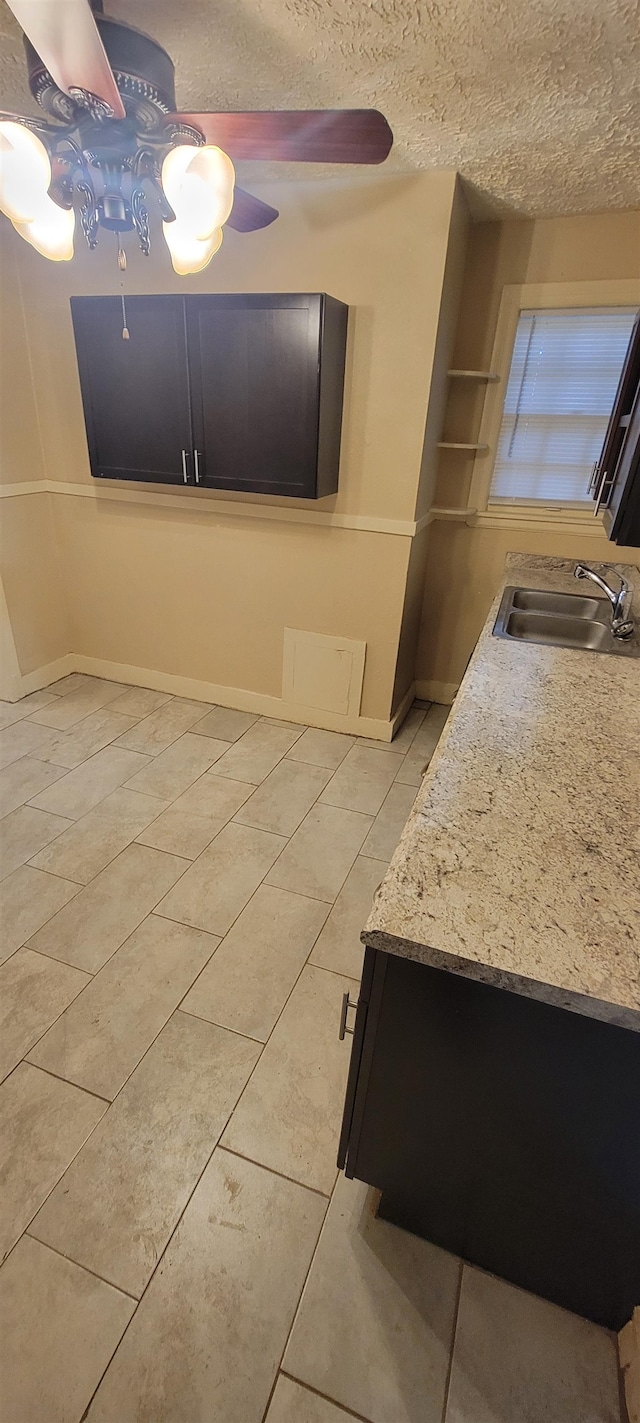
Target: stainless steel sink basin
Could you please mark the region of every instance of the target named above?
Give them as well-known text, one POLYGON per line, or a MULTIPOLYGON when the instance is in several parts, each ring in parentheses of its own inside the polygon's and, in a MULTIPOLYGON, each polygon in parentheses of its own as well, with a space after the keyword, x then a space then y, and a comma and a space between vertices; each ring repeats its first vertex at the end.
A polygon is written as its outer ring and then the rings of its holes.
POLYGON ((615 655, 640 656, 640 648, 637 637, 628 642, 614 638, 611 629, 611 614, 608 599, 524 588, 507 587, 504 591, 493 632, 496 637, 539 644, 593 651, 615 655))
POLYGON ((513 595, 511 601, 512 608, 520 610, 565 615, 573 618, 592 619, 606 621, 609 605, 604 599, 580 595, 556 593, 552 591, 514 588, 510 590, 513 595))
POLYGON ((525 641, 560 646, 581 648, 597 651, 607 651, 611 634, 606 625, 584 616, 572 617, 565 615, 515 611, 508 614, 503 635, 508 637, 525 641))

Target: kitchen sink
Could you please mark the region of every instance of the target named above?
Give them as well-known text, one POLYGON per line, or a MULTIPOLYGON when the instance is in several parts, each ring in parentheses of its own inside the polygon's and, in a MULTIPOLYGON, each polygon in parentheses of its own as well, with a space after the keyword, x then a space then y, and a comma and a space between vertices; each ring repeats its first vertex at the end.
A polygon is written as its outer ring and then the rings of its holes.
POLYGON ((629 642, 614 638, 611 629, 611 612, 608 599, 525 588, 507 587, 504 592, 493 631, 494 636, 510 640, 593 651, 615 655, 640 656, 640 645, 636 636, 629 642))
POLYGON ((602 620, 607 621, 609 606, 608 602, 601 598, 572 594, 565 594, 525 588, 514 588, 508 591, 512 592, 511 606, 515 609, 530 612, 552 613, 576 618, 602 620))

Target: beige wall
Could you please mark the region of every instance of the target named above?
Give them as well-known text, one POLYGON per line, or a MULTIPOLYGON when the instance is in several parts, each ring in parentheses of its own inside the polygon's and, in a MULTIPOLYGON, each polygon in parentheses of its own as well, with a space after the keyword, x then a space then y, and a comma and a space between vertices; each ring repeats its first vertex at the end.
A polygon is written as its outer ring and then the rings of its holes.
POLYGON ((442 290, 436 342, 428 402, 427 417, 416 512, 416 517, 421 518, 433 505, 440 454, 438 443, 443 437, 443 427, 450 385, 447 374, 453 358, 462 302, 470 235, 469 212, 462 185, 458 180, 453 204, 446 260, 442 283, 442 290))
POLYGON ((56 661, 71 651, 70 629, 58 556, 57 537, 52 514, 52 497, 46 493, 33 493, 20 497, 0 500, 0 565, 2 580, 20 672, 25 675, 56 661))
MULTIPOLYGON (((441 438, 449 384, 447 376, 456 337, 469 236, 469 213, 462 186, 458 181, 453 204, 441 296, 416 506, 416 518, 421 521, 432 506, 438 468, 438 442, 441 438)), ((424 528, 414 537, 408 567, 393 700, 394 709, 400 705, 414 681, 422 613, 429 541, 428 528, 424 528)))
POLYGON ((640 563, 640 551, 612 545, 606 538, 573 533, 522 529, 471 528, 455 522, 437 521, 430 526, 423 608, 416 666, 416 678, 420 691, 440 700, 450 700, 462 677, 502 577, 507 551, 538 553, 583 561, 640 563))
MULTIPOLYGON (((259 233, 244 235, 227 230, 222 248, 204 273, 187 279, 175 277, 157 224, 151 257, 146 260, 129 240, 124 292, 326 291, 351 305, 346 392, 339 493, 320 502, 323 509, 409 519, 414 515, 456 175, 442 170, 428 175, 272 185, 264 195, 281 211, 277 223, 259 233)), ((46 263, 24 242, 19 249, 29 341, 44 439, 47 476, 61 481, 90 479, 68 297, 121 291, 113 243, 104 232, 96 252, 89 253, 81 237, 76 240, 77 252, 71 264, 46 263)))
MULTIPOLYGON (((640 211, 584 217, 480 224, 472 227, 452 364, 458 369, 489 369, 499 306, 505 284, 592 281, 640 277, 640 211)), ((444 698, 458 685, 500 580, 506 551, 526 551, 580 559, 640 561, 639 551, 617 548, 591 526, 583 532, 527 526, 504 528, 470 527, 465 523, 441 519, 430 526, 422 618, 415 674, 422 691, 444 698)), ((453 382, 445 416, 445 439, 476 438, 485 386, 453 382)), ((435 504, 446 509, 466 506, 472 461, 452 452, 443 452, 438 473, 435 504)))
MULTIPOLYGON (((72 264, 50 264, 10 233, 8 245, 20 271, 28 352, 42 438, 45 479, 81 488, 86 497, 56 491, 51 497, 69 618, 66 651, 122 668, 143 669, 278 697, 281 693, 284 626, 364 640, 367 645, 362 715, 388 723, 399 684, 396 674, 420 478, 425 469, 425 432, 434 360, 443 361, 442 308, 454 208, 454 246, 459 252, 462 224, 455 174, 444 171, 405 177, 350 177, 344 181, 272 185, 263 194, 282 211, 274 227, 247 237, 228 231, 221 250, 205 273, 185 281, 174 276, 158 230, 150 259, 145 260, 130 241, 124 292, 322 290, 351 305, 339 493, 318 503, 194 492, 190 508, 181 507, 192 491, 176 491, 175 508, 153 507, 128 486, 123 500, 118 486, 94 485, 90 477, 68 297, 120 291, 114 243, 101 233, 97 253, 88 253, 80 236, 72 264), (232 504, 283 506, 308 512, 309 523, 232 516, 232 504), (371 526, 342 528, 317 524, 317 513, 371 526)), ((6 592, 22 671, 61 653, 65 634, 59 617, 53 637, 46 599, 30 595, 28 628, 23 628, 26 593, 15 571, 42 557, 42 526, 12 513, 8 544, 21 529, 6 592), (39 651, 33 632, 39 615, 43 623, 39 651), (32 548, 22 547, 28 531, 32 548)), ((34 478, 28 438, 12 438, 12 467, 21 469, 20 478, 34 478)), ((409 689, 412 655, 403 654, 402 690, 409 689)), ((12 379, 16 399, 28 380, 12 379)), ((412 640, 415 648, 417 621, 414 605, 412 640)))
POLYGON ((43 479, 44 465, 25 322, 16 238, 6 218, 0 215, 0 482, 4 484, 43 479))
POLYGON ((61 496, 56 499, 57 521, 62 537, 62 555, 72 596, 72 648, 82 655, 278 697, 281 693, 284 626, 367 640, 367 666, 362 711, 365 716, 388 718, 391 702, 409 539, 338 529, 244 519, 214 521, 188 512, 61 496))
MULTIPOLYGON (((19 690, 20 676, 63 656, 70 651, 69 630, 49 494, 45 492, 0 500, 0 600, 4 617, 4 634, 1 646, 0 676, 3 695, 13 697, 19 690)), ((16 244, 12 239, 7 221, 0 217, 0 488, 26 484, 44 479, 44 459, 25 320, 16 244)))

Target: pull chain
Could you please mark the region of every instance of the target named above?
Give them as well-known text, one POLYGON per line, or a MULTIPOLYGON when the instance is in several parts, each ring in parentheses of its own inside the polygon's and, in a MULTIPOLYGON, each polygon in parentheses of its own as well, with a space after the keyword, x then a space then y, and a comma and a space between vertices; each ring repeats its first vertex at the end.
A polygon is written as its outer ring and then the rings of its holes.
MULTIPOLYGON (((121 294, 122 316, 123 325, 122 330, 122 339, 128 341, 131 337, 127 326, 125 300, 122 277, 120 282, 121 294)), ((126 254, 122 246, 120 237, 118 233, 118 266, 121 273, 125 271, 127 265, 126 254)))

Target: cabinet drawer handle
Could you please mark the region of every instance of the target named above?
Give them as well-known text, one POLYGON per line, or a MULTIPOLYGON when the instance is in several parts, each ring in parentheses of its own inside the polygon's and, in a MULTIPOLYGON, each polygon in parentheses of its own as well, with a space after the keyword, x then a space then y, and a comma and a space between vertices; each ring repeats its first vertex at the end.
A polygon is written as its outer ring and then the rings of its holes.
POLYGON ((354 1029, 347 1026, 347 1016, 350 1008, 357 1009, 357 1003, 351 1003, 348 991, 343 994, 340 1017, 339 1036, 339 1040, 344 1040, 346 1033, 353 1034, 354 1029))
POLYGON ((199 461, 199 453, 197 449, 194 449, 193 454, 194 460, 194 464, 195 482, 198 486, 200 482, 199 461))
POLYGON ((187 464, 186 461, 187 457, 185 449, 182 449, 182 468, 183 480, 186 485, 188 482, 187 464))

